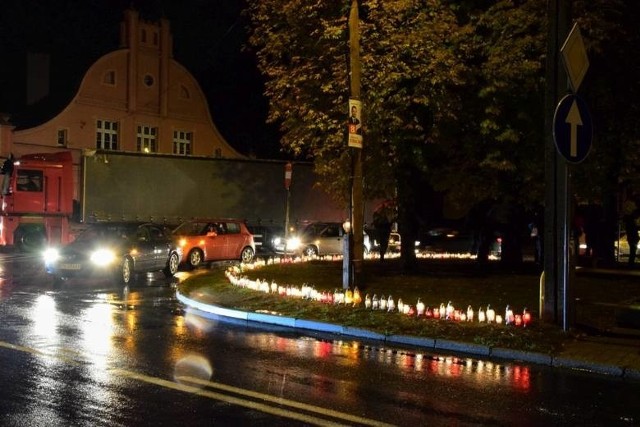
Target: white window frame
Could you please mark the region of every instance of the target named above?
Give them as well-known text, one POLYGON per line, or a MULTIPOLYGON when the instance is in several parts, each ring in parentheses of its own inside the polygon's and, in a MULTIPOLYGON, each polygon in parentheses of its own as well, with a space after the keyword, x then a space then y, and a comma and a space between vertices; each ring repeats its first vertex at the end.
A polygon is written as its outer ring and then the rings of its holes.
POLYGON ((173 130, 173 154, 189 156, 192 152, 193 140, 193 132, 191 132, 180 130, 173 130))
POLYGON ((66 147, 68 142, 68 129, 64 128, 59 128, 57 131, 57 145, 61 147, 66 147))
POLYGON ((119 138, 119 122, 101 119, 96 120, 96 149, 111 150, 113 151, 118 150, 119 138))
POLYGON ((153 153, 157 152, 158 128, 153 126, 145 125, 137 125, 137 151, 145 153, 153 153))

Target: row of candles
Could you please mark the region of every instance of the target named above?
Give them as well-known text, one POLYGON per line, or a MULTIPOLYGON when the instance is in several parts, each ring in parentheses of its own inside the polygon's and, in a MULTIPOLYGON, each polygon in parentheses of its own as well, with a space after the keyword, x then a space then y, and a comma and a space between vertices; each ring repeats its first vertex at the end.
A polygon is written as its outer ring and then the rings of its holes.
POLYGON ((532 323, 532 315, 525 307, 522 312, 516 312, 507 304, 503 315, 496 312, 490 304, 475 311, 469 304, 465 310, 454 307, 451 301, 433 307, 427 306, 419 297, 415 305, 404 303, 401 297, 396 301, 391 295, 387 297, 367 294, 363 298, 358 288, 343 290, 337 289, 332 292, 326 291, 319 291, 310 285, 304 284, 300 287, 289 285, 285 286, 259 279, 253 280, 241 275, 243 268, 256 268, 256 265, 245 265, 241 267, 237 266, 231 267, 226 271, 226 276, 232 285, 277 295, 311 300, 329 304, 341 304, 359 307, 364 303, 364 309, 376 310, 401 313, 409 316, 465 322, 493 323, 527 327, 532 323))

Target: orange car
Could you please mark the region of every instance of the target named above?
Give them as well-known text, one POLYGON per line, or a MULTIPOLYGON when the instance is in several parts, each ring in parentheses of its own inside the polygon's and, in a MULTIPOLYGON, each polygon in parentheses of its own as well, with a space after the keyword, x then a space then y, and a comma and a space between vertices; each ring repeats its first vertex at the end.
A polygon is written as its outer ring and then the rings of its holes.
POLYGON ((190 220, 179 225, 173 232, 183 253, 182 261, 190 268, 194 268, 205 262, 224 260, 239 260, 243 262, 251 262, 255 254, 255 246, 253 237, 242 220, 224 219, 221 220, 190 220))

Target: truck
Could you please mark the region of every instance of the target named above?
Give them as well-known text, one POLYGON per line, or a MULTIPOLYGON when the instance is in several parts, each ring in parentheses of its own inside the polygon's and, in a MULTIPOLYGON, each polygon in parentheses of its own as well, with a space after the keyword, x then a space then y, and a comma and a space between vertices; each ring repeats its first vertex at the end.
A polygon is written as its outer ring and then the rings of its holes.
POLYGON ((286 162, 273 160, 230 159, 94 150, 84 150, 77 165, 70 151, 27 154, 15 160, 13 172, 2 178, 10 180, 7 193, 2 195, 2 208, 0 212, 0 246, 15 247, 24 250, 39 248, 46 244, 65 244, 71 241, 84 224, 95 222, 140 220, 175 225, 194 217, 243 219, 250 225, 284 225, 287 213, 293 225, 315 221, 344 221, 348 211, 316 187, 312 164, 303 162, 294 164, 290 181, 284 184, 286 162))

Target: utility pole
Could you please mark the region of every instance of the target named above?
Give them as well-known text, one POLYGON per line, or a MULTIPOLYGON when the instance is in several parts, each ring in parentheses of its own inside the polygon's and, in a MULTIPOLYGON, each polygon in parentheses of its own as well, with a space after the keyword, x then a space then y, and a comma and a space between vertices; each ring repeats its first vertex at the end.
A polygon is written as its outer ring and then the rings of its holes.
MULTIPOLYGON (((362 158, 362 138, 360 138, 360 147, 351 145, 351 134, 349 145, 352 152, 352 159, 353 163, 352 167, 351 210, 351 228, 353 247, 350 253, 353 257, 352 262, 352 277, 354 286, 361 286, 364 252, 364 234, 363 183, 362 158)), ((352 0, 351 5, 349 19, 350 67, 350 97, 354 100, 360 100, 360 54, 358 0, 352 0)), ((360 121, 363 117, 360 110, 360 121)), ((360 124, 362 130, 362 121, 360 124)))

